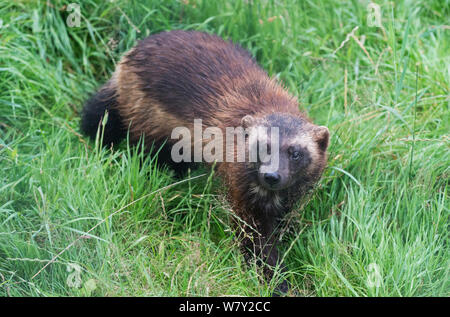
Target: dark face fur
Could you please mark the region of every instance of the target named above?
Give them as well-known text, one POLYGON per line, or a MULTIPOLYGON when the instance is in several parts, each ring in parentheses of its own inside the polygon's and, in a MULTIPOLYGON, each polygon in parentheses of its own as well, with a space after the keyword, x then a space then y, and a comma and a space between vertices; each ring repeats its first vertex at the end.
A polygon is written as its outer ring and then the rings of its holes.
POLYGON ((325 165, 326 159, 326 150, 328 145, 329 133, 327 128, 322 126, 317 126, 299 117, 295 117, 287 114, 274 113, 260 119, 255 119, 249 116, 244 117, 242 122, 244 127, 252 129, 257 129, 259 131, 257 136, 258 148, 267 146, 267 151, 263 151, 262 156, 259 151, 257 162, 249 163, 248 167, 254 171, 256 178, 256 183, 253 190, 256 192, 268 191, 275 192, 282 190, 300 183, 310 183, 316 181, 320 176, 325 165), (276 137, 272 136, 275 132, 274 127, 278 128, 278 144, 270 141, 276 142, 276 137), (275 155, 278 147, 278 157, 275 155))

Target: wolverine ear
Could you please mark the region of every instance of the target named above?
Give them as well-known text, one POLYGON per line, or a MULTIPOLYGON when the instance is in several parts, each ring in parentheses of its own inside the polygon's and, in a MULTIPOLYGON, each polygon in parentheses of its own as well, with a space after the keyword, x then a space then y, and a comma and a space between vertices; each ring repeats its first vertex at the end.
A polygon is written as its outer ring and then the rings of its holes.
POLYGON ((327 149, 329 141, 329 131, 327 127, 323 126, 318 126, 313 129, 313 140, 317 142, 319 147, 323 152, 327 149))
POLYGON ((241 124, 244 129, 245 129, 253 125, 255 120, 254 119, 251 115, 248 115, 244 116, 241 120, 241 124))

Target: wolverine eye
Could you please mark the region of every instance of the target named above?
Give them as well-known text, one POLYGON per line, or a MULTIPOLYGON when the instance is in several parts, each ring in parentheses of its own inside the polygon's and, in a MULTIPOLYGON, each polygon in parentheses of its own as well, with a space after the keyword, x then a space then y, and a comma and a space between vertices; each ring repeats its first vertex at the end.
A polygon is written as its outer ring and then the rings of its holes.
POLYGON ((291 159, 295 161, 298 161, 302 156, 302 154, 298 151, 294 151, 291 155, 291 159))

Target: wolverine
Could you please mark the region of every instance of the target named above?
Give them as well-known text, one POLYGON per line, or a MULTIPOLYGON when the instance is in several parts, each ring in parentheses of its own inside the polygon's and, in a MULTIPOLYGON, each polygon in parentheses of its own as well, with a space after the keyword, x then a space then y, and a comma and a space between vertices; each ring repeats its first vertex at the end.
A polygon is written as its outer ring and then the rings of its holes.
MULTIPOLYGON (((143 136, 147 145, 158 149, 158 162, 169 165, 179 176, 190 167, 191 163, 186 161, 176 162, 171 155, 173 147, 178 140, 170 138, 175 127, 186 127, 192 131, 195 120, 201 120, 202 128, 214 127, 224 131, 228 127, 241 127, 248 129, 277 128, 278 140, 276 148, 267 149, 272 152, 277 150, 278 160, 277 169, 266 171, 267 163, 259 154, 256 160, 232 161, 226 160, 214 163, 217 173, 226 185, 228 200, 237 220, 233 221, 237 231, 242 251, 247 261, 255 260, 267 282, 271 280, 277 267, 284 271, 277 248, 280 233, 278 229, 280 222, 317 183, 326 165, 329 134, 327 127, 315 125, 300 109, 297 100, 275 79, 270 77, 257 63, 250 53, 238 45, 211 34, 194 31, 169 31, 152 35, 142 40, 122 57, 110 79, 86 103, 82 112, 81 130, 93 139, 101 132, 103 144, 109 146, 117 144, 128 136, 131 143, 136 144, 143 136)), ((275 289, 274 295, 284 295, 289 289, 288 281, 282 280, 275 289)), ((273 138, 271 134, 258 134, 257 142, 273 138)), ((149 149, 149 155, 156 154, 149 149)))

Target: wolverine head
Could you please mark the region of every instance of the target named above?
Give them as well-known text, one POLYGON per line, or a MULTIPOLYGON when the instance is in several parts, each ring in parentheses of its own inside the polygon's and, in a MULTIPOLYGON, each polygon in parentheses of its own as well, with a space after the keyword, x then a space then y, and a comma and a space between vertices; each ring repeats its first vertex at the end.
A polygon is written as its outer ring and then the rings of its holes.
POLYGON ((249 161, 248 166, 255 174, 257 191, 278 191, 302 183, 316 182, 320 176, 326 164, 326 152, 329 141, 329 132, 326 127, 315 125, 301 117, 282 113, 273 113, 260 118, 255 118, 248 115, 242 118, 242 125, 248 132, 249 161))

